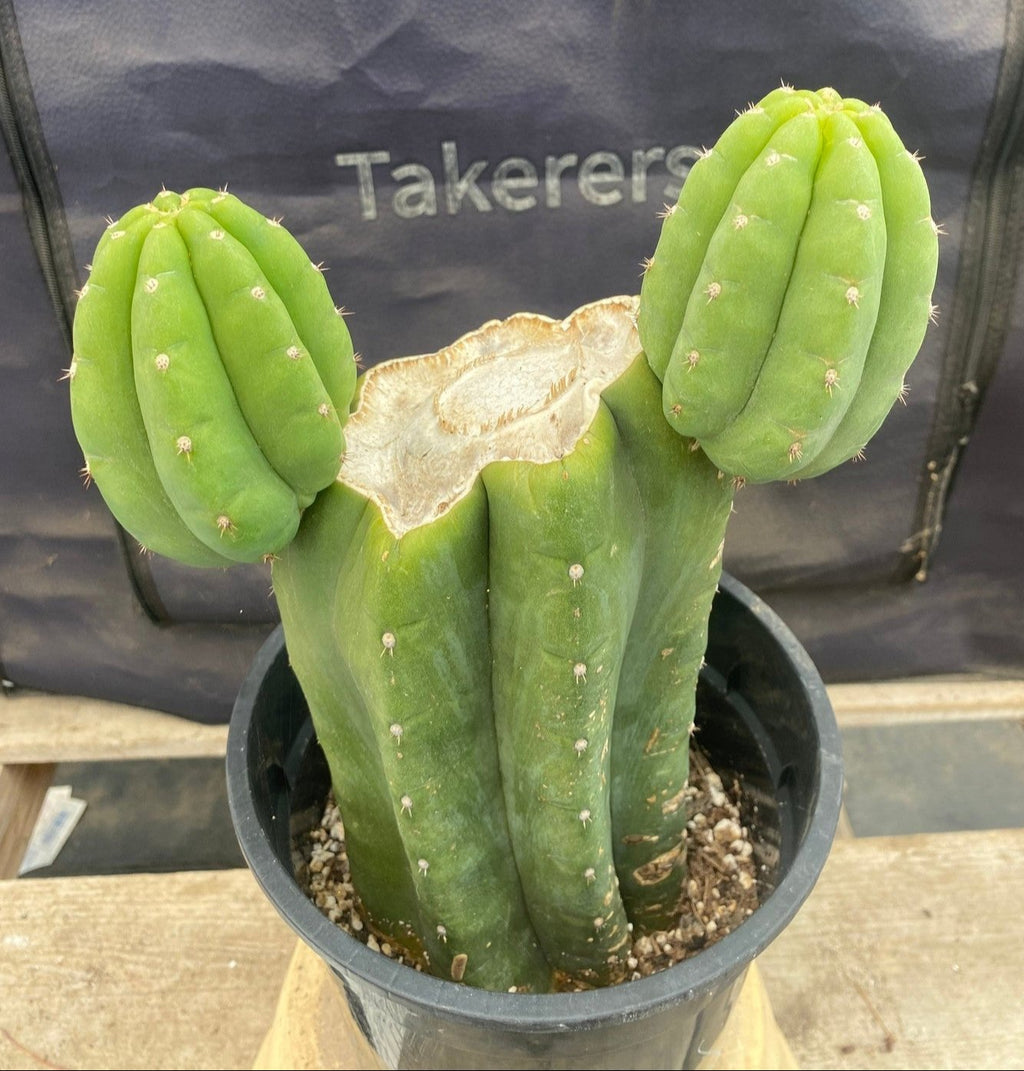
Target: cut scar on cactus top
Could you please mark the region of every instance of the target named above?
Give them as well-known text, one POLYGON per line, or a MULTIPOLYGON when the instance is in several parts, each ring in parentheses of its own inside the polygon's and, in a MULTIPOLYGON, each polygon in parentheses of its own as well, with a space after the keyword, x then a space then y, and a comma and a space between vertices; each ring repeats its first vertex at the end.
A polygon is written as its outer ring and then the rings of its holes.
POLYGON ((390 530, 397 536, 435 519, 466 495, 484 465, 497 460, 553 461, 569 453, 594 419, 602 390, 617 379, 641 350, 633 322, 636 298, 612 298, 582 307, 560 322, 539 315, 519 314, 505 321, 492 321, 437 353, 380 364, 366 374, 359 405, 346 428, 347 450, 339 479, 377 503, 390 530), (395 412, 406 414, 402 423, 395 423, 395 412))

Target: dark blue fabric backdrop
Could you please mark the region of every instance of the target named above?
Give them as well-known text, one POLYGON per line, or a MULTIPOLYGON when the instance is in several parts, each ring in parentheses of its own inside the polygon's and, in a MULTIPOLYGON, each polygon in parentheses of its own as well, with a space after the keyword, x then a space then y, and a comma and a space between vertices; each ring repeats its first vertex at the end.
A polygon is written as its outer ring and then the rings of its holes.
MULTIPOLYGON (((572 1, 518 4, 230 0, 144 5, 123 0, 20 0, 2 5, 11 162, 0 156, 0 655, 6 676, 18 684, 127 699, 207 718, 223 718, 246 663, 276 615, 265 569, 201 572, 141 556, 120 536, 95 490, 83 490, 60 372, 70 359, 46 286, 28 202, 39 200, 50 247, 82 269, 104 222, 166 186, 223 185, 284 222, 329 269, 328 281, 367 363, 437 348, 484 321, 525 308, 560 317, 587 300, 638 289, 641 259, 654 249, 661 205, 675 198, 690 162, 742 106, 784 81, 881 102, 908 145, 921 151, 944 238, 936 299, 942 313, 912 371, 910 405, 897 409, 861 463, 808 483, 748 488, 738 498, 725 565, 782 609, 830 678, 1022 667, 1019 608, 1022 462, 1009 437, 1021 388, 1021 305, 1005 233, 1019 227, 1021 39, 1016 5, 986 0, 693 4, 572 1), (948 496, 965 426, 978 435, 948 496), (993 368, 1001 387, 975 412, 993 368), (928 583, 910 580, 930 550, 928 583)), ((68 307, 74 282, 65 266, 54 284, 68 307)))

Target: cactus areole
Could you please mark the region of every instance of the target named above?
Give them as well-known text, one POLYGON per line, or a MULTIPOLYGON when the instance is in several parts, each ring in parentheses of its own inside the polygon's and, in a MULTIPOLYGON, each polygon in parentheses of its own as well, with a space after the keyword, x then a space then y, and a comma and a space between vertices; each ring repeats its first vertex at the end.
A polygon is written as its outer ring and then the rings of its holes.
POLYGON ((547 991, 555 980, 601 985, 624 977, 634 930, 672 925, 684 872, 685 790, 696 677, 706 641, 706 622, 721 567, 721 540, 732 497, 732 485, 661 418, 657 382, 638 346, 634 298, 617 298, 585 306, 562 322, 525 314, 485 326, 437 353, 379 365, 364 376, 346 433, 348 446, 338 481, 311 506, 296 539, 274 565, 275 584, 291 656, 327 754, 343 815, 353 875, 372 925, 392 941, 420 952, 434 972, 490 988, 547 991))

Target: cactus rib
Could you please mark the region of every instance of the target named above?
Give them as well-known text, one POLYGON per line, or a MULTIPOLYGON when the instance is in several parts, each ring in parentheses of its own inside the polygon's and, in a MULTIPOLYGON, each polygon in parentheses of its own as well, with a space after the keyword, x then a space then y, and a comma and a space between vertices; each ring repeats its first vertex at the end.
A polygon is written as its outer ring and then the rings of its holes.
POLYGON ((162 485, 154 464, 135 387, 131 343, 131 304, 141 249, 154 221, 154 214, 141 205, 108 227, 98 243, 89 280, 81 295, 75 314, 73 335, 74 353, 70 370, 72 418, 76 435, 83 451, 87 473, 94 480, 114 515, 147 549, 195 566, 224 566, 230 559, 200 539, 184 524, 162 485))
POLYGON ((630 940, 614 866, 610 801, 611 734, 619 674, 635 606, 642 565, 642 523, 637 487, 622 453, 613 419, 603 405, 569 455, 542 465, 494 461, 482 472, 490 506, 490 623, 494 655, 493 682, 496 723, 513 851, 533 923, 550 962, 561 975, 600 984, 623 976, 630 940))

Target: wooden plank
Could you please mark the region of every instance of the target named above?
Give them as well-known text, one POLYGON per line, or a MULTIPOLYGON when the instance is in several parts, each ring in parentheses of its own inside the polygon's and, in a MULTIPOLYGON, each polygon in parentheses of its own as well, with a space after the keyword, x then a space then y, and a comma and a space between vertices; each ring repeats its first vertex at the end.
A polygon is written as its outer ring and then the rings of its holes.
POLYGON ((0 879, 16 878, 52 779, 55 768, 55 763, 37 763, 33 764, 10 764, 0 766, 0 879))
POLYGON ((858 684, 832 684, 827 689, 841 729, 887 726, 926 722, 1024 719, 1024 680, 996 680, 961 677, 935 677, 912 680, 858 684))
POLYGON ((274 1016, 253 1065, 254 1071, 273 1071, 284 1067, 294 1071, 321 1071, 332 1068, 344 1068, 350 1071, 381 1071, 385 1066, 357 1027, 346 996, 323 961, 305 944, 298 942, 287 970, 274 1016))
POLYGON ((222 871, 51 879, 23 879, 0 884, 0 1068, 37 1069, 41 1067, 84 1068, 251 1068, 273 1013, 295 938, 245 869, 222 871))
MULTIPOLYGON (((1024 1049, 1024 872, 1024 829, 837 841, 820 883, 797 918, 758 961, 774 1013, 800 1067, 811 1068, 988 1068, 1016 1066, 1024 1049)), ((0 881, 0 1068, 66 1067, 251 1068, 272 1020, 296 940, 244 870, 233 871, 0 881)))
POLYGON ((838 840, 816 889, 795 920, 759 960, 776 1016, 801 1066, 809 1068, 1005 1068, 1018 1066, 1024 1050, 1024 873, 1024 829, 838 840))
MULTIPOLYGON (((58 761, 97 761, 134 758, 218 757, 225 753, 227 733, 226 725, 206 725, 154 710, 80 697, 18 692, 0 701, 0 765, 58 761)), ((876 683, 830 685, 828 691, 842 728, 926 721, 1024 718, 1024 680, 993 681, 959 677, 876 683)))
POLYGON ((0 764, 60 761, 101 761, 115 759, 217 757, 226 753, 227 725, 205 725, 166 713, 127 705, 78 697, 19 693, 0 701, 0 764))

